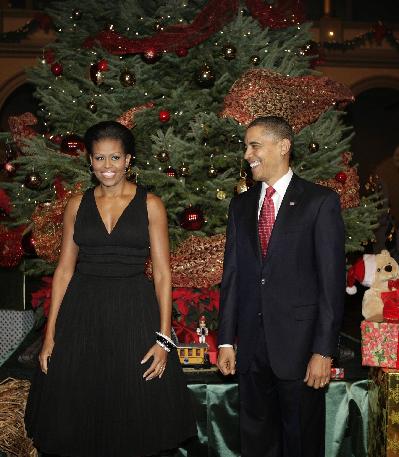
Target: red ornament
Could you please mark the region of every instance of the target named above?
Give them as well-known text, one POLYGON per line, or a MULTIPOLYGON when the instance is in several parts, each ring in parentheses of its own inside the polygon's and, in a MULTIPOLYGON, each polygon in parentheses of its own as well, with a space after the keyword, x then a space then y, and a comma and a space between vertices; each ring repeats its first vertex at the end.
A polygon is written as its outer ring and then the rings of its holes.
POLYGON ((176 178, 178 177, 178 173, 177 172, 172 166, 168 166, 164 171, 168 177, 176 178))
POLYGON ((60 63, 56 62, 51 65, 51 72, 57 77, 62 75, 63 71, 63 67, 60 63))
POLYGON ((180 224, 182 228, 193 231, 201 229, 205 221, 204 216, 202 210, 198 208, 191 207, 185 209, 182 214, 180 220, 180 224))
POLYGON ((53 49, 49 49, 45 50, 43 55, 44 59, 47 64, 50 64, 54 63, 55 59, 55 53, 53 49))
POLYGON ((62 141, 62 135, 58 134, 54 135, 48 135, 47 138, 53 143, 57 145, 60 145, 62 141))
POLYGON ((186 57, 188 54, 188 49, 183 47, 176 49, 176 55, 179 57, 186 57))
POLYGON ((3 210, 6 215, 7 215, 10 213, 11 209, 11 200, 6 191, 0 188, 0 209, 3 210))
POLYGON ((85 151, 85 147, 83 139, 79 136, 75 134, 70 134, 63 137, 60 147, 61 152, 70 155, 74 156, 78 156, 85 151))
POLYGON ((340 183, 343 184, 345 184, 347 177, 346 173, 341 171, 342 172, 338 172, 335 176, 335 180, 340 183))
POLYGON ((152 64, 159 60, 161 58, 161 54, 154 48, 149 48, 141 55, 143 60, 147 63, 152 64))
POLYGON ((32 232, 33 231, 29 231, 29 232, 22 236, 21 243, 21 245, 25 255, 30 256, 36 256, 35 244, 33 239, 32 232))
POLYGON ((106 59, 102 59, 97 63, 97 67, 99 71, 108 71, 109 67, 108 61, 106 59))
POLYGON ((170 112, 166 110, 161 110, 159 113, 159 120, 164 123, 168 122, 170 119, 170 112))

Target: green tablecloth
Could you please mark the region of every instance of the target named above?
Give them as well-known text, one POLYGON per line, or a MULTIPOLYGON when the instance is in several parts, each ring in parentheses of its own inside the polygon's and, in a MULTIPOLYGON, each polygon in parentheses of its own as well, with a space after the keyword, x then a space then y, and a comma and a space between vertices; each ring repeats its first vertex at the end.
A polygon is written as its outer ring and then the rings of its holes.
MULTIPOLYGON (((192 384, 188 386, 193 394, 196 409, 198 426, 198 438, 193 439, 177 452, 174 457, 239 457, 238 396, 238 389, 236 384, 192 384)), ((367 457, 367 409, 368 405, 367 392, 367 380, 362 380, 353 383, 337 381, 330 384, 326 399, 326 457, 367 457)))
MULTIPOLYGON (((198 437, 192 439, 176 452, 172 457, 239 457, 238 398, 238 391, 237 384, 190 384, 189 387, 193 395, 196 410, 198 431, 198 437)), ((337 381, 330 384, 326 399, 326 450, 325 457, 367 457, 367 421, 368 415, 367 380, 362 380, 353 383, 337 381)), ((0 452, 0 457, 6 456, 0 452)))

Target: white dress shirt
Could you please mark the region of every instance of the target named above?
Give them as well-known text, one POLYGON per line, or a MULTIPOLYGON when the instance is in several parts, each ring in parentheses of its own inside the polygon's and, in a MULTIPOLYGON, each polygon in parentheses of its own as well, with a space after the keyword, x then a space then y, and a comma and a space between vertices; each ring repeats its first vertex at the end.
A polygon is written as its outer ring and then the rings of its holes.
MULTIPOLYGON (((291 168, 289 168, 288 172, 277 181, 273 186, 275 192, 272 197, 274 205, 275 211, 275 216, 276 218, 284 197, 293 175, 293 172, 291 168)), ((264 182, 262 182, 262 187, 260 196, 259 200, 258 213, 258 219, 260 214, 260 213, 266 193, 266 189, 270 186, 264 182)))
MULTIPOLYGON (((276 218, 282 202, 293 175, 293 172, 291 168, 289 168, 288 172, 277 181, 273 186, 275 192, 272 197, 275 209, 275 218, 276 218)), ((258 219, 260 214, 264 199, 266 194, 266 190, 269 186, 264 182, 262 182, 262 187, 259 200, 258 209, 258 219)), ((232 347, 232 344, 222 344, 217 347, 232 347)))

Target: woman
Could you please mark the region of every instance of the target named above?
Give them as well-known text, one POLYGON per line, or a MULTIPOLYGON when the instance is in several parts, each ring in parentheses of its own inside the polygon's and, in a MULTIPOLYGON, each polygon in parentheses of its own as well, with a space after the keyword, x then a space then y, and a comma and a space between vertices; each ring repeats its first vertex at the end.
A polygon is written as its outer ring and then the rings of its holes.
POLYGON ((122 457, 147 456, 175 447, 183 440, 195 434, 196 430, 187 389, 175 350, 171 341, 171 279, 166 211, 160 199, 143 188, 127 181, 125 175, 134 147, 134 139, 130 130, 115 121, 97 123, 86 131, 85 143, 91 164, 90 168, 99 182, 98 186, 70 199, 65 209, 63 235, 60 259, 54 274, 51 306, 42 350, 39 357, 41 369, 33 381, 27 404, 25 419, 28 434, 42 452, 71 457, 122 457), (150 250, 153 266, 154 284, 144 276, 144 266, 150 250))

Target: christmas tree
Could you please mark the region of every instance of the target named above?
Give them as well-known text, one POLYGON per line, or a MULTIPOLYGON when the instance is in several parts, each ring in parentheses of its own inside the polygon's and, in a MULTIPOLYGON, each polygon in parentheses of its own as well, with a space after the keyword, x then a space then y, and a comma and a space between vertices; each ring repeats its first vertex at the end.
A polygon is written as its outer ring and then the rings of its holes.
MULTIPOLYGON (((9 141, 9 173, 15 173, 13 180, 4 185, 11 200, 8 228, 3 224, 0 235, 9 248, 0 261, 4 265, 17 263, 23 254, 18 243, 24 230, 23 248, 39 257, 30 259, 28 270, 37 274, 51 273, 57 259, 61 232, 62 211, 71 192, 82 191, 93 184, 81 138, 88 126, 103 120, 117 120, 132 128, 136 139, 135 157, 129 171, 131 178, 146 186, 162 198, 167 208, 172 246, 177 249, 190 234, 206 238, 212 245, 211 236, 225 233, 228 203, 235 192, 245 191, 250 182, 250 172, 242 161, 244 124, 256 115, 278 114, 286 117, 295 128, 295 154, 292 168, 302 177, 334 188, 340 194, 347 234, 347 252, 360 251, 373 234, 378 214, 378 196, 374 194, 360 198, 356 169, 350 163, 351 129, 343 124, 341 108, 352 99, 349 91, 338 84, 317 75, 311 68, 310 25, 304 22, 297 1, 279 2, 275 5, 256 0, 247 0, 241 4, 235 0, 144 2, 133 0, 76 2, 69 0, 51 3, 49 13, 58 32, 58 39, 43 50, 43 57, 28 74, 40 103, 40 112, 9 119, 13 137, 9 141)), ((222 249, 221 235, 213 241, 222 249)), ((184 261, 184 252, 180 252, 180 262, 184 261)))

